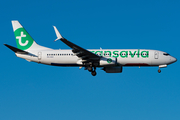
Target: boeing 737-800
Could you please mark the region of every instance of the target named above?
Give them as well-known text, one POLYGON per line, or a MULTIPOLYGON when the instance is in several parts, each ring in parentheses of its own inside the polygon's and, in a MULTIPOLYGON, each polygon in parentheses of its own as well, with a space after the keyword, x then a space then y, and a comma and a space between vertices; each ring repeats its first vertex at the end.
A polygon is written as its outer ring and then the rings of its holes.
POLYGON ((81 68, 85 66, 85 70, 88 70, 94 77, 96 74, 96 68, 99 67, 107 73, 121 73, 124 66, 157 66, 159 67, 158 72, 160 73, 161 72, 160 68, 164 67, 177 61, 176 59, 165 52, 156 50, 140 49, 88 49, 88 50, 81 47, 69 41, 63 37, 61 35, 55 26, 53 26, 57 37, 58 38, 54 41, 60 40, 72 49, 66 50, 56 50, 38 45, 23 27, 18 21, 12 21, 13 30, 14 32, 17 45, 17 48, 6 44, 3 44, 6 46, 10 49, 15 52, 16 56, 28 60, 26 61, 31 61, 48 65, 59 66, 77 66, 81 68))

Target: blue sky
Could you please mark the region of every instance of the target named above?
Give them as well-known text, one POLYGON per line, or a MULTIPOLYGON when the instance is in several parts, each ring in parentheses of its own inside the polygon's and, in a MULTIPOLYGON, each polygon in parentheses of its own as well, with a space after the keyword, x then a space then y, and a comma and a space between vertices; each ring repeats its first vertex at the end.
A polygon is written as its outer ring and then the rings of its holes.
POLYGON ((56 67, 27 62, 27 61, 16 57, 13 52, 3 45, 5 43, 16 46, 13 30, 12 29, 11 20, 19 20, 26 29, 36 41, 38 44, 56 49, 69 49, 69 47, 59 41, 53 42, 56 37, 52 25, 56 26, 64 37, 82 47, 88 49, 99 49, 100 47, 104 49, 130 49, 128 48, 155 49, 165 51, 169 53, 173 56, 179 59, 180 21, 180 1, 176 0, 172 1, 168 0, 135 0, 120 0, 116 1, 98 0, 83 1, 79 0, 76 1, 72 0, 60 1, 62 0, 40 1, 9 0, 5 1, 1 1, 0 7, 1 45, 0 49, 1 55, 1 60, 0 64, 1 68, 0 91, 0 116, 1 120, 69 120, 133 120, 175 120, 180 119, 180 92, 179 61, 163 69, 161 74, 157 73, 158 67, 123 67, 123 73, 117 74, 107 74, 98 68, 96 77, 91 76, 90 72, 74 67, 56 67))

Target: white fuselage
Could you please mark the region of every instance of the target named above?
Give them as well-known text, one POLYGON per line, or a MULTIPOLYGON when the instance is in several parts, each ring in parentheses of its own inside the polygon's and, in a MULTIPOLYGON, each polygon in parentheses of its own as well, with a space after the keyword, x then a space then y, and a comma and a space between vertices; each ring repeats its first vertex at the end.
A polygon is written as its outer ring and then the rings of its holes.
MULTIPOLYGON (((107 57, 117 58, 117 65, 120 66, 154 66, 167 65, 172 63, 176 61, 176 58, 173 57, 166 53, 162 51, 155 50, 137 49, 90 49, 88 50, 100 56, 107 57)), ((28 51, 31 53, 38 56, 29 55, 25 55, 16 53, 17 57, 18 57, 31 61, 44 64, 58 66, 83 66, 82 59, 78 58, 72 51, 73 50, 44 50, 40 51, 34 50, 36 51, 28 51)), ((98 67, 102 67, 104 66, 100 66, 98 67)))
POLYGON ((16 56, 28 60, 26 61, 31 61, 48 65, 59 66, 80 66, 80 68, 85 67, 85 70, 88 70, 94 76, 96 76, 96 68, 99 67, 103 67, 102 70, 103 70, 107 73, 121 73, 122 71, 123 66, 159 66, 159 71, 158 69, 159 74, 161 72, 160 68, 165 67, 168 65, 177 61, 176 59, 165 52, 156 50, 138 49, 91 49, 87 50, 75 44, 68 40, 63 37, 55 26, 53 26, 56 34, 57 38, 55 41, 59 40, 71 48, 72 49, 66 50, 55 50, 37 44, 27 31, 24 28, 17 20, 13 20, 12 23, 14 33, 17 45, 17 48, 14 47, 7 44, 3 44, 10 49, 14 52, 15 52, 16 56))

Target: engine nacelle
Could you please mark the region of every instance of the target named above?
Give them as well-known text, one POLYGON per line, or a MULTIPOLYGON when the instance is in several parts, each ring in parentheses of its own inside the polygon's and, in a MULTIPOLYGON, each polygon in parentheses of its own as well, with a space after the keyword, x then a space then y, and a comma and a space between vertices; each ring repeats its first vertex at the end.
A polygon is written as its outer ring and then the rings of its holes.
POLYGON ((107 73, 121 73, 122 71, 122 66, 119 66, 115 67, 104 67, 104 69, 103 70, 107 73))
POLYGON ((116 66, 117 64, 117 58, 113 57, 102 57, 99 62, 99 66, 116 66))

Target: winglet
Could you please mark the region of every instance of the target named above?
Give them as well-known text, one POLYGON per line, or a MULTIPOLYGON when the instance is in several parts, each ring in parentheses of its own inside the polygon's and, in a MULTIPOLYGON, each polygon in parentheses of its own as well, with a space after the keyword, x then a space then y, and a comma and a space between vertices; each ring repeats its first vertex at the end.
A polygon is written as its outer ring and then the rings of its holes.
POLYGON ((57 39, 53 41, 61 40, 59 39, 63 38, 59 31, 57 30, 56 26, 53 26, 57 37, 57 39))

